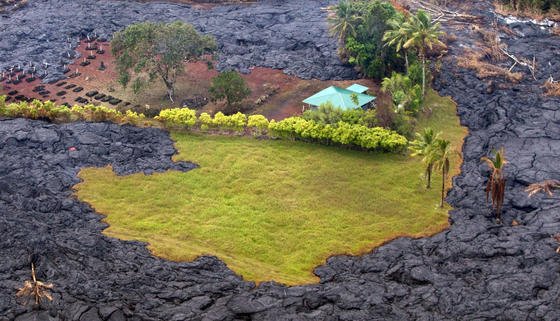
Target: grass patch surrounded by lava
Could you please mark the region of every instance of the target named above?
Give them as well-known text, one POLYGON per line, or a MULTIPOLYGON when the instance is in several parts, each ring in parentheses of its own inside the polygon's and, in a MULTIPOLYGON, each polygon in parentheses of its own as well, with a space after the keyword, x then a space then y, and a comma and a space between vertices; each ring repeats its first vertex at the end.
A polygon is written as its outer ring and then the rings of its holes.
MULTIPOLYGON (((262 140, 236 137, 204 136, 174 132, 172 136, 180 153, 174 159, 195 162, 201 167, 186 173, 172 171, 146 176, 142 173, 118 178, 109 167, 83 169, 78 176, 84 181, 76 186, 77 196, 103 214, 110 227, 105 230, 106 235, 123 239, 146 241, 155 255, 176 261, 192 260, 203 254, 215 255, 246 279, 258 282, 272 280, 292 285, 319 281, 312 270, 333 254, 361 254, 393 238, 403 235, 418 237, 433 234, 447 227, 447 209, 438 207, 440 189, 425 190, 421 174, 423 167, 419 159, 401 155, 359 152, 298 142, 262 140)), ((452 141, 455 147, 460 148, 467 130, 460 126, 452 100, 430 93, 428 100, 434 111, 429 118, 421 118, 419 127, 428 126, 444 131, 444 136, 452 141)), ((436 174, 433 187, 441 186, 441 176, 436 174)), ((460 159, 455 159, 454 175, 458 173, 460 159)))

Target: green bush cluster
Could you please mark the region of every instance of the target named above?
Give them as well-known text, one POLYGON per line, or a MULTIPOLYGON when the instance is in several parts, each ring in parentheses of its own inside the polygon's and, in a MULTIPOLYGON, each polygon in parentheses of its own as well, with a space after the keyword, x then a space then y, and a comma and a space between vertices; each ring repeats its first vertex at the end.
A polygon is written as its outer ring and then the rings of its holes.
POLYGON ((238 113, 229 116, 219 112, 212 116, 207 113, 202 113, 196 120, 195 111, 187 108, 179 109, 162 110, 156 118, 167 125, 182 126, 188 129, 197 127, 204 131, 222 131, 242 133, 246 132, 258 136, 267 135, 273 138, 296 139, 321 143, 328 145, 337 144, 361 148, 369 150, 394 151, 399 151, 405 148, 408 143, 406 138, 393 131, 379 127, 368 127, 356 121, 352 123, 342 121, 346 118, 351 119, 356 118, 356 115, 345 117, 336 117, 336 123, 328 123, 300 117, 290 117, 281 121, 269 120, 262 115, 252 115, 248 117, 244 114, 238 113))
POLYGON ((191 109, 185 108, 173 108, 171 109, 164 109, 160 111, 159 115, 155 117, 155 119, 163 122, 168 126, 183 126, 189 128, 193 127, 197 122, 196 111, 191 109))
POLYGON ((334 125, 330 124, 324 124, 298 117, 290 117, 278 122, 272 120, 269 125, 269 131, 272 137, 277 137, 308 140, 330 145, 335 144, 353 146, 369 150, 378 150, 390 152, 403 150, 407 146, 408 142, 405 137, 393 131, 379 127, 375 127, 371 128, 363 125, 346 123, 341 121, 334 125))
POLYGON ((252 115, 248 117, 248 121, 247 126, 252 132, 255 136, 259 136, 266 135, 268 131, 270 121, 265 116, 261 115, 252 115))
POLYGON ((0 96, 0 116, 5 117, 20 117, 32 119, 38 119, 49 120, 54 122, 85 121, 89 121, 102 122, 107 121, 122 124, 126 123, 133 124, 138 124, 146 119, 143 114, 139 114, 129 110, 124 113, 118 111, 104 106, 98 106, 90 105, 80 106, 76 105, 70 108, 56 104, 50 101, 42 102, 38 100, 34 100, 31 102, 22 102, 6 104, 5 100, 7 96, 0 96))
MULTIPOLYGON (((329 124, 301 117, 290 117, 281 121, 269 120, 262 115, 254 115, 248 116, 239 112, 232 115, 226 115, 220 112, 216 113, 213 117, 206 112, 197 117, 194 110, 186 108, 163 109, 155 119, 168 126, 182 127, 188 129, 193 129, 234 132, 239 133, 251 133, 256 136, 268 135, 273 138, 285 138, 316 142, 328 145, 336 144, 370 150, 377 150, 390 152, 403 150, 409 144, 405 137, 393 131, 379 127, 369 127, 357 122, 351 123, 340 120, 336 123, 329 124)), ((0 96, 0 117, 21 117, 33 119, 41 119, 59 122, 80 121, 88 121, 138 124, 146 120, 145 116, 129 110, 124 113, 108 107, 91 105, 67 107, 57 105, 51 101, 43 102, 36 100, 29 102, 23 102, 6 104, 4 96, 0 96)))
MULTIPOLYGON (((397 73, 393 72, 391 76, 384 79, 382 83, 382 89, 383 91, 391 94, 394 107, 396 112, 401 113, 406 113, 416 115, 419 111, 423 102, 422 88, 420 84, 416 83, 407 75, 397 73)), ((416 67, 416 64, 411 65, 416 67)), ((415 67, 410 69, 413 70, 415 67)))
POLYGON ((171 109, 163 109, 155 119, 162 122, 168 126, 177 126, 189 128, 197 127, 204 131, 213 130, 220 130, 242 132, 247 125, 247 116, 239 112, 232 115, 226 115, 221 112, 216 113, 213 117, 207 113, 201 113, 199 117, 197 118, 195 110, 187 108, 175 108, 171 109))
POLYGON ((383 35, 389 28, 388 22, 399 14, 397 10, 388 2, 376 0, 375 1, 365 0, 357 0, 355 1, 341 1, 336 8, 336 17, 334 18, 333 29, 333 33, 343 33, 344 40, 342 44, 343 56, 347 58, 349 63, 357 66, 368 78, 381 79, 392 71, 397 70, 397 71, 404 70, 405 63, 392 46, 385 46, 383 39, 383 35))

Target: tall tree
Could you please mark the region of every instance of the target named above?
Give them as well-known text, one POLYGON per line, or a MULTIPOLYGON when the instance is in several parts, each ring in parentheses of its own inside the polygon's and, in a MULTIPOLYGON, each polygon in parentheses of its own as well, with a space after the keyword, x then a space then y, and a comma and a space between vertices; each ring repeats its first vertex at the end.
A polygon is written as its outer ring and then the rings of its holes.
POLYGON ((216 43, 213 37, 199 34, 193 26, 182 22, 164 23, 143 22, 131 25, 125 29, 115 34, 111 43, 113 55, 117 58, 117 69, 119 73, 119 81, 125 88, 131 81, 134 93, 138 93, 149 85, 159 76, 166 86, 168 98, 173 102, 174 92, 174 87, 177 77, 184 72, 184 63, 200 59, 204 54, 212 52, 216 47, 216 43))
POLYGON ((442 175, 441 198, 440 207, 444 207, 445 190, 445 186, 446 180, 450 170, 450 157, 452 152, 451 143, 450 141, 442 139, 437 139, 434 143, 433 151, 432 149, 431 153, 434 161, 434 168, 438 169, 442 171, 442 175))
POLYGON ((490 168, 492 172, 488 181, 486 189, 486 194, 487 202, 490 196, 491 197, 492 205, 496 215, 497 221, 501 220, 501 212, 505 195, 506 180, 503 171, 504 166, 508 163, 505 157, 505 150, 503 148, 497 151, 494 151, 494 156, 491 158, 483 156, 481 160, 485 162, 490 168))
POLYGON ((431 178, 434 165, 436 153, 433 151, 437 148, 436 143, 440 138, 441 132, 437 133, 431 128, 427 127, 421 132, 416 134, 416 139, 412 141, 409 148, 412 152, 411 156, 419 156, 423 157, 422 160, 425 166, 425 177, 427 181, 426 188, 431 188, 431 178))
POLYGON ((406 49, 414 48, 417 50, 419 57, 422 62, 422 94, 425 95, 426 81, 426 69, 427 51, 435 46, 446 46, 438 39, 444 33, 438 29, 440 29, 439 23, 432 23, 430 16, 425 11, 419 10, 416 14, 411 16, 406 23, 404 23, 403 27, 409 35, 409 39, 403 44, 403 48, 406 49))
POLYGON ((405 17, 401 14, 397 14, 394 18, 389 20, 387 23, 390 29, 386 31, 383 36, 383 40, 386 46, 393 46, 397 52, 403 52, 405 60, 405 64, 407 72, 409 67, 408 49, 403 46, 407 43, 410 38, 410 30, 405 23, 405 17))

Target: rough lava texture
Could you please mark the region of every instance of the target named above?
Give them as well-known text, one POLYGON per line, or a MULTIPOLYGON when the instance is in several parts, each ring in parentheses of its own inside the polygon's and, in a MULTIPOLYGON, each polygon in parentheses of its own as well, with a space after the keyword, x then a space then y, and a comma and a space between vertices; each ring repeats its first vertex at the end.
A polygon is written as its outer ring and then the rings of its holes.
POLYGON ((38 74, 44 74, 45 62, 50 64, 45 82, 55 81, 64 77, 62 73, 63 67, 73 60, 78 53, 74 50, 80 37, 94 34, 108 40, 113 33, 133 23, 143 21, 171 21, 180 20, 193 24, 201 31, 215 36, 219 42, 218 70, 234 68, 246 73, 253 66, 283 69, 286 73, 303 78, 332 79, 354 79, 357 75, 351 66, 343 64, 337 56, 336 43, 329 35, 325 8, 336 0, 297 1, 264 1, 253 4, 227 5, 218 6, 211 9, 198 9, 188 5, 155 2, 143 3, 133 1, 47 0, 30 0, 27 6, 17 11, 0 17, 0 69, 19 64, 26 65, 31 61, 38 67, 38 74))
MULTIPOLYGON (((539 196, 529 199, 523 190, 530 183, 544 179, 560 179, 560 98, 543 97, 541 85, 550 74, 560 79, 560 63, 557 58, 560 40, 535 26, 522 25, 518 37, 502 35, 512 52, 527 57, 535 56, 539 65, 536 81, 527 73, 520 84, 511 84, 499 79, 478 79, 472 71, 458 69, 453 57, 461 53, 462 48, 476 46, 476 35, 466 28, 455 32, 459 38, 452 46, 435 83, 437 90, 457 100, 461 120, 471 131, 464 144, 464 161, 461 174, 456 179, 447 200, 456 208, 450 214, 450 229, 432 237, 420 239, 399 238, 360 257, 335 256, 314 271, 322 279, 319 284, 291 287, 266 282, 256 287, 236 276, 216 258, 203 257, 192 263, 174 263, 152 257, 142 243, 112 239, 101 235, 104 224, 91 208, 72 197, 71 189, 80 167, 112 164, 118 173, 192 168, 192 164, 173 164, 169 159, 174 150, 168 137, 163 131, 102 124, 84 124, 56 125, 19 119, 0 121, 0 258, 0 320, 231 320, 552 320, 557 320, 560 313, 560 255, 554 252, 559 245, 551 236, 560 232, 560 197, 539 196), (509 161, 507 168, 508 184, 502 225, 496 223, 485 200, 484 187, 489 173, 479 158, 502 146, 506 148, 509 161), (28 277, 30 260, 36 260, 40 279, 55 283, 55 301, 46 310, 28 311, 15 303, 15 289, 28 277)), ((477 1, 478 14, 488 26, 494 20, 488 2, 477 1)))

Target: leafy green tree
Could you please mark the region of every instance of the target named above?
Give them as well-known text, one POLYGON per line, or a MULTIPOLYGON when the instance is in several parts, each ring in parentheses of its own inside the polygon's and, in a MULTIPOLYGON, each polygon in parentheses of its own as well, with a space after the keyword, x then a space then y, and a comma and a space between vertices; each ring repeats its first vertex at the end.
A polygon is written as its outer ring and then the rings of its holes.
POLYGON ((111 43, 113 55, 117 58, 116 62, 119 75, 119 81, 125 88, 131 81, 133 90, 136 94, 144 89, 158 77, 162 80, 166 87, 169 99, 173 102, 174 94, 174 87, 177 77, 184 72, 184 62, 199 60, 204 54, 209 53, 216 49, 216 43, 213 37, 199 34, 193 26, 182 22, 164 23, 143 22, 131 25, 125 29, 115 34, 111 43))
POLYGON ((403 27, 409 35, 409 39, 403 44, 403 48, 408 49, 413 48, 417 50, 420 59, 422 63, 422 95, 425 96, 426 80, 426 58, 427 50, 431 49, 435 46, 446 46, 438 38, 444 34, 440 29, 439 23, 432 23, 430 16, 425 11, 419 10, 416 14, 411 16, 409 20, 405 23, 403 27))
POLYGON ((213 78, 211 86, 209 90, 211 97, 214 101, 225 99, 229 107, 230 107, 240 102, 244 99, 249 96, 251 92, 245 81, 237 71, 226 71, 213 78))
POLYGON ((436 139, 433 147, 430 154, 433 159, 434 168, 442 171, 442 175, 441 198, 440 207, 444 207, 445 189, 445 185, 450 169, 450 157, 452 152, 451 143, 450 141, 442 139, 436 139))
POLYGON ((348 31, 344 40, 345 55, 350 63, 357 66, 359 70, 369 77, 377 79, 380 79, 392 70, 401 70, 403 65, 402 60, 398 56, 393 47, 384 46, 383 35, 389 28, 388 21, 396 16, 397 12, 393 6, 388 2, 376 0, 372 1, 358 0, 360 1, 343 2, 344 11, 348 17, 352 17, 352 28, 348 27, 348 31))
POLYGON ((421 132, 416 134, 416 139, 410 143, 409 148, 412 152, 411 156, 419 156, 423 157, 422 160, 425 166, 425 176, 427 183, 426 187, 427 189, 431 188, 431 178, 435 160, 435 155, 434 151, 436 147, 436 142, 440 139, 441 133, 436 133, 433 129, 428 127, 421 132))
POLYGON ((497 151, 494 151, 494 155, 492 158, 486 157, 482 157, 481 160, 485 162, 490 168, 492 172, 488 181, 486 189, 486 194, 487 202, 490 196, 491 197, 492 205, 496 215, 497 221, 501 220, 501 210, 504 202, 506 181, 503 171, 504 166, 508 163, 505 157, 505 151, 503 148, 497 151))

